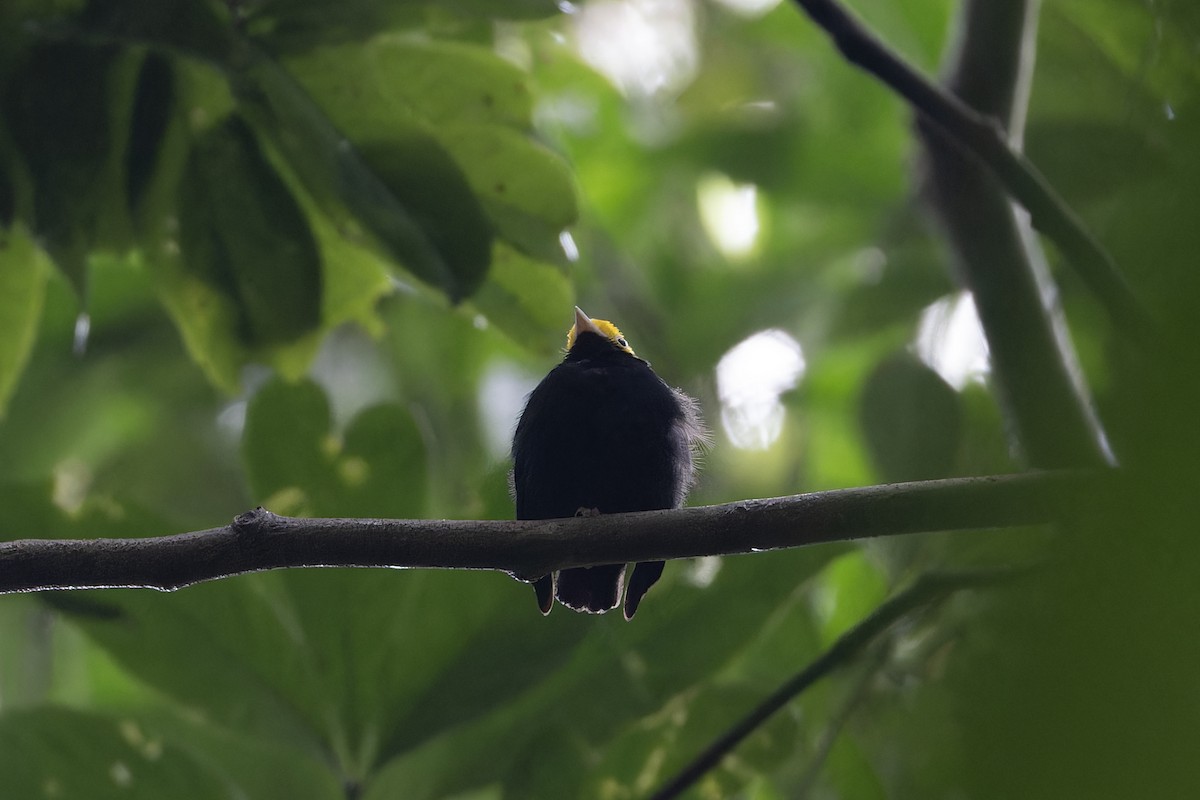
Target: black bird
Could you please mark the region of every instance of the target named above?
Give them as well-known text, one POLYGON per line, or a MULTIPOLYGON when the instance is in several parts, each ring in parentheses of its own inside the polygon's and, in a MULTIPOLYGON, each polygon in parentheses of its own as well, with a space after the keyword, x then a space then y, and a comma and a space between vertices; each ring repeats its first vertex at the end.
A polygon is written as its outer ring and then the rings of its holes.
MULTIPOLYGON (((647 362, 636 355, 616 326, 605 320, 591 319, 576 306, 575 322, 568 334, 566 356, 530 394, 516 429, 513 445, 513 479, 517 519, 539 519, 679 508, 693 482, 696 450, 706 438, 695 400, 659 379, 647 362)), ((563 570, 534 581, 539 609, 548 615, 555 599, 578 612, 603 613, 621 604, 626 567, 625 563, 563 570)), ((632 618, 647 590, 661 577, 664 562, 636 563, 624 599, 624 618, 632 618)))

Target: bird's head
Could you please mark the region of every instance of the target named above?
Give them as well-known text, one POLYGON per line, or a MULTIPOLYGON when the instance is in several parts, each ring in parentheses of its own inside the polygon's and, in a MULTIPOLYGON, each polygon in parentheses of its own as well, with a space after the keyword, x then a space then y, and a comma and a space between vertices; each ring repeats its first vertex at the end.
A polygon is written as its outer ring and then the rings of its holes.
POLYGON ((618 349, 630 355, 636 355, 616 325, 606 320, 589 318, 580 308, 575 306, 575 322, 569 331, 567 338, 567 352, 571 351, 581 334, 595 334, 609 341, 618 349))

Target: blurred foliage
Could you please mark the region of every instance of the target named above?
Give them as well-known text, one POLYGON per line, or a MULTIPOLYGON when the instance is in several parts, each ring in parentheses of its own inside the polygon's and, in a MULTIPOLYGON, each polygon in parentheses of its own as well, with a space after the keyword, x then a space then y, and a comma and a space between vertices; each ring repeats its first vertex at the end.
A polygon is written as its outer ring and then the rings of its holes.
MULTIPOLYGON (((619 324, 665 379, 699 397, 715 436, 693 504, 898 480, 1011 471, 1021 467, 985 377, 956 383, 928 357, 922 311, 956 290, 941 247, 920 218, 909 111, 876 82, 843 62, 819 31, 787 3, 743 12, 714 0, 552 2, 444 2, 289 0, 15 0, 0 4, 0 538, 144 536, 211 527, 260 502, 287 514, 508 519, 506 446, 523 394, 554 363, 574 302, 619 324), (761 450, 737 446, 736 425, 749 419, 716 367, 733 345, 773 328, 803 348, 798 382, 774 386, 761 450), (749 249, 730 247, 714 227, 746 210, 704 215, 711 186, 741 187, 759 228, 749 249), (614 18, 650 37, 621 51, 614 18)), ((1058 0, 1042 10, 1026 150, 1114 255, 1163 328, 1162 350, 1137 354, 1114 336, 1072 271, 1049 253, 1082 365, 1130 484, 1066 530, 941 534, 672 565, 634 622, 536 611, 529 588, 494 573, 297 570, 246 576, 163 595, 134 590, 0 597, 0 796, 180 798, 643 797, 919 570, 1048 558, 1053 566, 1014 589, 964 593, 895 627, 879 660, 842 671, 794 701, 697 786, 693 797, 1174 797, 1196 788, 1197 538, 1183 502, 1197 487, 1193 316, 1200 298, 1200 61, 1200 13, 1185 1, 1058 0)), ((954 33, 954 3, 859 0, 851 4, 889 43, 931 74, 954 33)))

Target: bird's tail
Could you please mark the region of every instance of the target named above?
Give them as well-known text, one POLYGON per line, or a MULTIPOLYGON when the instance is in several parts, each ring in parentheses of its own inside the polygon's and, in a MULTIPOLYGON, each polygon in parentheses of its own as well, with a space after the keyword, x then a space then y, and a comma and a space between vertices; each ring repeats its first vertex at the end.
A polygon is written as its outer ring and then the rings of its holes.
POLYGON ((555 597, 563 604, 575 610, 590 613, 602 613, 617 607, 621 601, 626 565, 622 564, 562 570, 558 575, 555 590, 555 597))

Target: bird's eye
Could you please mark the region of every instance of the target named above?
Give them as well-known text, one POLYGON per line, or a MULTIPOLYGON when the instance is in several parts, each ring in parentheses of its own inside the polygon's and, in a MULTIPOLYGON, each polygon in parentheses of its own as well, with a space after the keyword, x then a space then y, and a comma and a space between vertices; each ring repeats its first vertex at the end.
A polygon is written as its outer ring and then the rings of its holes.
POLYGON ((622 348, 628 348, 629 346, 627 340, 623 337, 618 337, 615 341, 618 346, 622 348))

